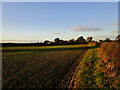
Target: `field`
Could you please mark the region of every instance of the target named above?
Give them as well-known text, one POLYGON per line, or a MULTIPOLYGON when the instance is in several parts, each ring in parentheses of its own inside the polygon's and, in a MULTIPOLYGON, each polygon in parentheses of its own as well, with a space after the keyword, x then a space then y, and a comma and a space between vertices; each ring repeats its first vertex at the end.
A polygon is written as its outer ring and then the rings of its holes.
POLYGON ((14 47, 13 46, 11 47, 6 47, 0 48, 0 50, 1 48, 4 53, 8 52, 6 53, 11 52, 22 52, 35 51, 48 51, 46 52, 51 51, 61 51, 65 50, 63 51, 68 50, 76 50, 81 49, 79 50, 84 49, 95 48, 97 48, 92 46, 94 45, 90 45, 86 44, 81 45, 77 44, 79 45, 63 45, 49 46, 26 46, 22 47, 24 46, 20 46, 16 47, 18 46, 14 47))
POLYGON ((31 46, 7 47, 3 47, 2 50, 3 51, 2 56, 3 61, 2 66, 3 64, 3 70, 2 74, 3 78, 2 77, 3 88, 55 88, 102 88, 109 89, 111 88, 116 89, 120 89, 120 55, 119 50, 120 42, 102 42, 98 48, 94 42, 90 42, 92 43, 81 45, 83 44, 73 45, 66 45, 46 46, 31 46))
MULTIPOLYGON (((54 88, 58 86, 62 79, 64 79, 65 75, 68 74, 69 69, 71 68, 74 63, 78 60, 80 61, 86 50, 87 50, 90 48, 95 48, 91 46, 91 47, 86 44, 87 45, 70 45, 52 46, 48 46, 24 47, 4 47, 2 48, 3 52, 2 54, 3 64, 3 83, 3 88, 8 88, 12 87, 19 88, 54 88)), ((72 72, 74 72, 75 66, 72 72)))

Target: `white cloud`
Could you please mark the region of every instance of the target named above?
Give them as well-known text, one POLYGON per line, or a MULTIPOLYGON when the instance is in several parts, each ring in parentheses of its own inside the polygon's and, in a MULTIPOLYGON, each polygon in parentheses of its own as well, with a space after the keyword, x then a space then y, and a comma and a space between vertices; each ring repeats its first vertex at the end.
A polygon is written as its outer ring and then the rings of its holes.
POLYGON ((114 30, 109 33, 116 34, 120 34, 120 30, 114 30))
POLYGON ((60 35, 62 33, 52 33, 55 35, 60 35))
POLYGON ((116 35, 97 35, 99 36, 94 36, 95 40, 105 40, 107 38, 111 38, 109 39, 114 40, 116 37, 116 35))
POLYGON ((113 23, 112 26, 117 26, 119 24, 117 23, 113 23))
POLYGON ((115 22, 110 25, 114 26, 120 26, 120 22, 115 22))
POLYGON ((71 30, 81 32, 85 32, 88 31, 86 32, 93 31, 101 31, 102 30, 101 27, 84 27, 76 26, 71 28, 73 29, 71 30))
POLYGON ((58 35, 63 35, 67 33, 65 32, 56 32, 51 34, 58 35))

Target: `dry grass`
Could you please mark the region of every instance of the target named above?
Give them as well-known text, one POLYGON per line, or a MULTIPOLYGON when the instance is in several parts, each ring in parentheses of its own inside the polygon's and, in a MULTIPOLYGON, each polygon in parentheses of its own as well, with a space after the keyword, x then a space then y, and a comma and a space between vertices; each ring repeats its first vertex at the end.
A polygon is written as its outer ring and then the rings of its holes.
POLYGON ((120 52, 119 54, 120 48, 120 42, 105 42, 107 43, 102 43, 99 51, 99 56, 100 56, 102 60, 105 65, 104 64, 105 70, 104 69, 105 76, 107 76, 108 80, 107 84, 108 83, 111 84, 111 87, 118 88, 120 89, 120 52))

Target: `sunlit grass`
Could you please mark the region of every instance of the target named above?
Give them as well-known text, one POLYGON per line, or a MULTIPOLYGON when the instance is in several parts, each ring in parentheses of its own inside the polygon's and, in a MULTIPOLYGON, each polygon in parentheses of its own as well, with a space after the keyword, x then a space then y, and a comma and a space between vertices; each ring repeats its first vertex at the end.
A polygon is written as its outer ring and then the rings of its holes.
POLYGON ((19 46, 15 47, 17 46, 13 47, 14 46, 10 47, 3 47, 2 50, 3 54, 5 51, 5 53, 12 52, 28 52, 32 51, 30 52, 41 51, 63 51, 67 50, 65 51, 72 50, 86 50, 90 48, 96 48, 96 46, 87 44, 79 44, 75 45, 62 45, 48 46, 19 46))
MULTIPOLYGON (((49 46, 24 46, 10 47, 2 47, 2 50, 15 49, 43 49, 56 48, 69 48, 82 47, 88 46, 88 44, 80 44, 76 45, 63 45, 49 46)), ((1 48, 0 47, 0 49, 1 49, 1 48)))

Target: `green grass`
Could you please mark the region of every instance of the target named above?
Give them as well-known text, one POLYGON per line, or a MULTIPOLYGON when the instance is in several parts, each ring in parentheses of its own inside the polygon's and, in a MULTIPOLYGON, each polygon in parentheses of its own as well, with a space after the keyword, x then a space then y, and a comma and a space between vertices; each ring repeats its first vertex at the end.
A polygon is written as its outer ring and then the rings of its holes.
POLYGON ((79 68, 78 66, 79 69, 77 73, 75 82, 74 85, 75 83, 74 88, 95 88, 96 87, 95 76, 93 75, 95 70, 97 70, 93 67, 95 67, 96 63, 98 60, 97 53, 96 49, 91 49, 87 51, 84 56, 81 62, 80 63, 79 68))

